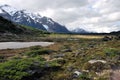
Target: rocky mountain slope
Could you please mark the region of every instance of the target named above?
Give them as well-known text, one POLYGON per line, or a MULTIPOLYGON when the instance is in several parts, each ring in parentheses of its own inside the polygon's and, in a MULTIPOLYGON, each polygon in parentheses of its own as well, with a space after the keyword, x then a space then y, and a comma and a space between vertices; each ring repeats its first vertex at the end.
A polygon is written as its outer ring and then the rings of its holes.
POLYGON ((27 29, 25 28, 23 28, 19 26, 14 24, 10 21, 7 20, 0 16, 0 31, 1 35, 3 33, 12 33, 17 34, 26 33, 27 31, 27 29))
POLYGON ((32 13, 25 10, 19 10, 8 5, 1 5, 0 8, 0 16, 2 16, 7 19, 13 22, 24 25, 31 26, 38 29, 45 30, 50 32, 63 33, 69 33, 69 32, 66 27, 52 20, 51 18, 39 16, 41 15, 37 13, 32 13))

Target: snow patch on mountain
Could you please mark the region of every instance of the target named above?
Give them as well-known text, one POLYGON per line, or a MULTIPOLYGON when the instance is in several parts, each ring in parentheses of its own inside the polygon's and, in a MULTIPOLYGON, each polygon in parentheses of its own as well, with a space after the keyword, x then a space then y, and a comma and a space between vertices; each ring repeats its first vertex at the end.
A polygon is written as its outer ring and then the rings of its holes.
POLYGON ((51 24, 55 24, 54 23, 52 20, 48 19, 48 23, 49 21, 51 24))
POLYGON ((74 29, 70 32, 77 33, 89 33, 89 32, 81 28, 77 28, 75 29, 74 29))
POLYGON ((44 26, 47 31, 49 28, 47 25, 42 25, 44 26))
POLYGON ((8 15, 12 15, 11 16, 18 11, 17 9, 12 7, 8 5, 4 5, 0 6, 0 8, 8 13, 10 14, 8 15))
POLYGON ((0 8, 0 13, 4 13, 3 12, 0 8))

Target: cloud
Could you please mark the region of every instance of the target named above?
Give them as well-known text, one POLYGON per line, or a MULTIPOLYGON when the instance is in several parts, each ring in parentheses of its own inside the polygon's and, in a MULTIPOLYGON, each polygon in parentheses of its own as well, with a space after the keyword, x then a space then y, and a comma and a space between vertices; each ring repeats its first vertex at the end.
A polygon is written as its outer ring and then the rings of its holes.
POLYGON ((29 10, 34 10, 35 11, 41 9, 39 10, 44 10, 50 8, 56 9, 57 8, 65 8, 76 7, 83 6, 87 4, 87 0, 33 0, 35 1, 29 0, 1 0, 0 2, 3 3, 4 3, 16 6, 17 5, 19 7, 23 8, 27 8, 29 10))
POLYGON ((4 4, 8 4, 14 6, 15 8, 17 4, 17 8, 24 9, 26 9, 32 12, 38 12, 42 15, 45 16, 50 17, 56 21, 67 26, 68 29, 73 29, 79 27, 84 29, 93 31, 98 32, 110 32, 115 30, 120 30, 120 0, 33 0, 35 1, 29 0, 0 0, 0 3, 4 4))
POLYGON ((95 3, 93 6, 94 8, 99 9, 100 13, 104 13, 102 14, 107 13, 108 13, 108 14, 113 12, 120 11, 119 6, 120 8, 120 0, 99 0, 96 2, 95 3))

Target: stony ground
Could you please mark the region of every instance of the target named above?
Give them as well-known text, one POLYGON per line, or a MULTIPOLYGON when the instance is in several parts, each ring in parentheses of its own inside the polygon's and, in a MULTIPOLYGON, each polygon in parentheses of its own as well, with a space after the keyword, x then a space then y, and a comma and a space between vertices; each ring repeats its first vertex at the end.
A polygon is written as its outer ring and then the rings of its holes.
POLYGON ((110 80, 120 80, 120 70, 115 70, 111 72, 110 76, 110 80))

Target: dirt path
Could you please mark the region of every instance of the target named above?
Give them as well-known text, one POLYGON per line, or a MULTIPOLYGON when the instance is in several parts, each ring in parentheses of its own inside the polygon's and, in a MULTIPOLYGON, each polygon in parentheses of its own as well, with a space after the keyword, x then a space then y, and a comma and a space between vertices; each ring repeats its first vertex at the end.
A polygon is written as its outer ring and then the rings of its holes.
POLYGON ((120 80, 120 70, 114 70, 116 71, 112 71, 110 75, 110 80, 120 80))

